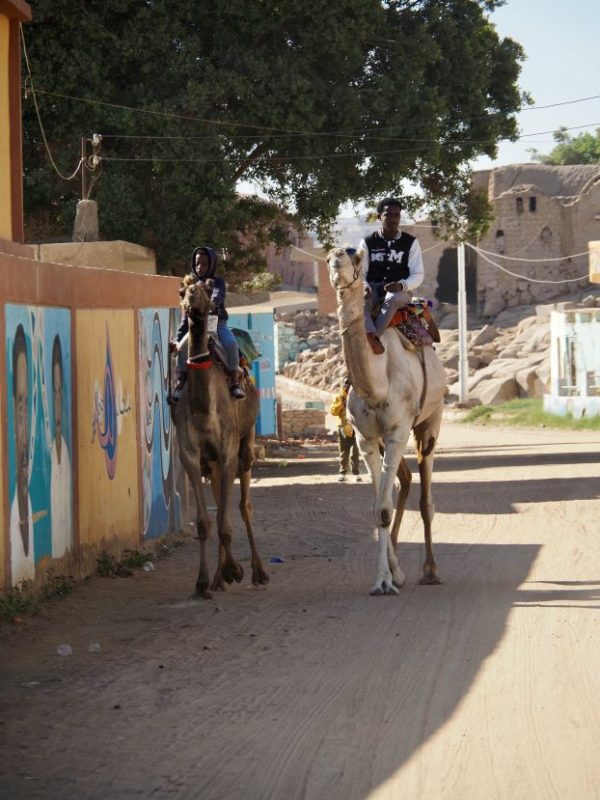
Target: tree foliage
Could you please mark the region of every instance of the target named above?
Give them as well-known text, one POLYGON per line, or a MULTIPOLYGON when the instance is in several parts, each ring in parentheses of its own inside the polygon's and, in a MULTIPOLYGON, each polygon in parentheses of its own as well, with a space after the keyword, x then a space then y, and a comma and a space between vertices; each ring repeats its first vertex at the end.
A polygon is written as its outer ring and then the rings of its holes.
MULTIPOLYGON (((516 87, 523 51, 513 40, 499 37, 488 16, 499 0, 302 0, 229 0, 224 4, 199 0, 91 0, 76 5, 68 0, 30 0, 34 19, 24 30, 40 113, 52 153, 63 172, 74 169, 79 156, 80 138, 102 133, 101 164, 94 170, 92 194, 99 202, 102 236, 132 240, 156 249, 161 269, 182 270, 194 244, 205 242, 228 249, 233 265, 245 254, 244 270, 251 271, 259 264, 258 251, 265 236, 283 242, 290 219, 275 207, 290 208, 298 225, 315 228, 326 242, 341 202, 373 202, 383 194, 402 192, 409 184, 420 188, 406 203, 442 203, 465 194, 468 181, 467 161, 482 154, 494 157, 498 140, 516 138, 515 114, 526 100, 516 87), (235 191, 240 180, 257 182, 275 205, 239 197, 235 191)), ((26 220, 30 236, 68 236, 80 191, 79 181, 65 182, 50 168, 31 96, 24 106, 24 148, 26 220)))
POLYGON ((554 133, 554 138, 558 144, 553 148, 549 154, 541 154, 535 149, 531 149, 533 160, 544 164, 558 166, 584 164, 589 165, 600 164, 600 128, 597 128, 595 134, 587 132, 573 137, 569 135, 565 127, 562 127, 554 133))

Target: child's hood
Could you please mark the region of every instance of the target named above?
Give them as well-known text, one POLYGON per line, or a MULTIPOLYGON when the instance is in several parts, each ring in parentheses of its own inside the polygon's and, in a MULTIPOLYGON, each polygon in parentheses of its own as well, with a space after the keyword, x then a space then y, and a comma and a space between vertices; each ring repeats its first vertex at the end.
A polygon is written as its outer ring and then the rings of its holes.
POLYGON ((200 246, 195 248, 192 254, 191 263, 191 270, 198 278, 199 276, 196 270, 196 255, 199 253, 205 253, 209 258, 210 266, 207 274, 203 278, 204 280, 208 278, 213 278, 216 272, 217 258, 216 250, 209 246, 200 246))

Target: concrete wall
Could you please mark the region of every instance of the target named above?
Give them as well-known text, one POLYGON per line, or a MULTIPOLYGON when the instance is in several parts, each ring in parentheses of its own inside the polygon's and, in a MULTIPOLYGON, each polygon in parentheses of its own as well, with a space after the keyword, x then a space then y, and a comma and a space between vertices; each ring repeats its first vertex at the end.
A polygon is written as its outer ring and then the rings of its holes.
POLYGON ((569 413, 576 417, 600 415, 600 310, 591 308, 560 312, 554 311, 551 315, 551 393, 544 396, 544 407, 547 411, 564 415, 569 413))
POLYGON ((0 589, 28 578, 42 582, 49 566, 58 574, 85 575, 95 570, 97 554, 106 549, 118 558, 124 548, 138 548, 144 540, 180 529, 184 511, 183 477, 176 454, 173 431, 166 401, 167 344, 177 324, 179 279, 88 268, 78 268, 32 260, 32 249, 0 241, 0 322, 5 336, 5 363, 0 372, 0 448, 0 589))
POLYGON ((77 266, 96 267, 106 269, 114 269, 142 274, 156 274, 156 262, 154 250, 133 243, 122 241, 99 241, 97 242, 74 242, 34 245, 39 260, 43 261, 77 266))

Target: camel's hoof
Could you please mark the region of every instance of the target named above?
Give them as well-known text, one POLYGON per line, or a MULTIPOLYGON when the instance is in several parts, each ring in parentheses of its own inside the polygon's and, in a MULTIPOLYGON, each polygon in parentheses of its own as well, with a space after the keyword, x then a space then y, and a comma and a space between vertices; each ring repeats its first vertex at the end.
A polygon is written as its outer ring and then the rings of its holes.
POLYGON ((433 574, 429 574, 427 575, 423 575, 419 582, 420 585, 441 585, 442 581, 437 575, 433 574))
POLYGON ((399 594, 398 590, 393 583, 386 580, 376 582, 374 586, 370 589, 370 595, 375 596, 380 596, 388 594, 399 594))
POLYGON ((270 577, 263 569, 253 571, 252 583, 254 586, 265 585, 270 581, 270 577))
POLYGON ((212 598, 212 593, 207 587, 202 589, 196 588, 195 593, 194 591, 193 599, 198 599, 207 600, 212 598))
POLYGON ((212 591, 226 591, 225 583, 223 579, 222 575, 215 575, 215 576, 210 587, 212 591))
POLYGON ((223 577, 225 581, 230 584, 234 581, 241 582, 244 574, 243 569, 239 563, 233 561, 230 563, 226 563, 223 568, 223 577))

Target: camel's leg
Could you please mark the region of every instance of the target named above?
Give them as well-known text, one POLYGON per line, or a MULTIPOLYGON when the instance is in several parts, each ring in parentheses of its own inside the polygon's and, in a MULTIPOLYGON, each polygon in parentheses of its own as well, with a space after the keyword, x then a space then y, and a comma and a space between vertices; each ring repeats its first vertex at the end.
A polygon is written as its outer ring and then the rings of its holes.
POLYGON ((252 579, 252 585, 266 585, 269 581, 269 576, 264 569, 263 564, 257 549, 252 529, 253 507, 250 497, 251 471, 254 455, 254 436, 250 435, 240 442, 239 471, 238 475, 240 482, 241 496, 239 509, 245 525, 251 553, 252 579))
MULTIPOLYGON (((225 551, 222 543, 219 539, 216 571, 211 584, 211 589, 215 591, 225 591, 225 583, 223 579, 222 571, 225 558, 225 551)), ((221 492, 221 479, 220 470, 216 462, 209 462, 210 474, 210 484, 215 503, 218 509, 221 492)))
POLYGON ((231 520, 231 504, 233 483, 235 479, 237 463, 237 453, 235 458, 228 458, 214 470, 219 472, 218 486, 217 517, 217 527, 220 545, 219 550, 219 562, 212 588, 217 588, 218 579, 222 578, 226 583, 240 582, 244 575, 242 566, 234 560, 231 547, 233 530, 231 520))
POLYGON ((400 481, 400 489, 392 526, 390 541, 388 549, 388 563, 393 575, 393 582, 396 587, 401 587, 405 581, 405 576, 398 563, 397 554, 398 534, 412 480, 412 475, 406 463, 404 457, 402 457, 397 474, 400 481))
MULTIPOLYGON (((185 420, 178 418, 176 422, 178 438, 180 459, 192 486, 196 503, 196 526, 200 547, 200 557, 199 572, 195 588, 194 596, 210 599, 211 595, 209 587, 208 552, 208 541, 210 530, 210 520, 207 512, 201 477, 200 461, 198 449, 191 444, 185 426, 185 420)), ((183 403, 181 398, 178 403, 183 403)))
POLYGON ((412 474, 403 456, 400 462, 397 474, 400 482, 400 488, 392 527, 391 536, 393 547, 397 549, 399 529, 403 516, 407 499, 410 489, 412 481, 412 474))
POLYGON ((423 569, 423 576, 419 583, 430 585, 442 583, 437 574, 437 569, 433 554, 431 527, 435 512, 431 489, 434 453, 441 422, 442 408, 433 415, 418 425, 414 429, 421 484, 420 510, 424 526, 426 557, 423 569))
MULTIPOLYGON (((397 593, 396 585, 401 586, 404 581, 404 576, 399 566, 391 544, 390 533, 391 509, 388 515, 377 510, 382 508, 381 496, 385 488, 385 478, 386 460, 381 457, 378 438, 368 440, 362 437, 358 431, 357 440, 358 446, 371 478, 375 502, 373 510, 377 525, 379 547, 377 559, 375 581, 370 590, 370 594, 377 595, 397 593), (382 472, 384 477, 382 482, 382 472)), ((390 492, 393 488, 393 477, 390 492)))

